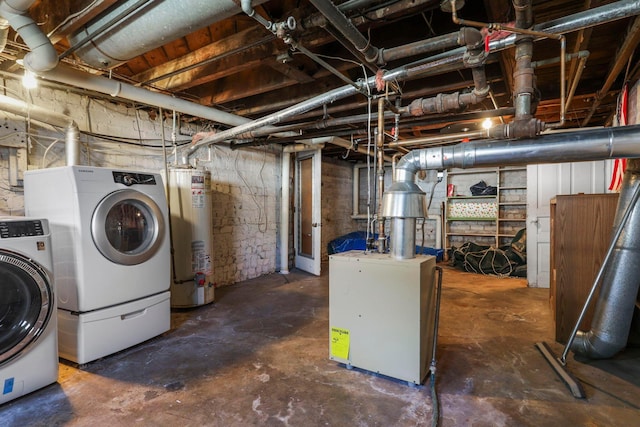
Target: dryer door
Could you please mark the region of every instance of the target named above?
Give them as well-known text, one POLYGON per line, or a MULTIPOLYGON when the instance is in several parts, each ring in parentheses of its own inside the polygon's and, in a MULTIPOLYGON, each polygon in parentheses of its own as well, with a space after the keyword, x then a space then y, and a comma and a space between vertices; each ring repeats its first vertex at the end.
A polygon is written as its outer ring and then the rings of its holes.
POLYGON ((0 312, 0 366, 28 350, 31 345, 36 342, 38 338, 46 327, 52 314, 54 303, 52 287, 47 274, 40 266, 28 258, 14 252, 4 249, 0 249, 0 312))
POLYGON ((115 263, 126 265, 135 265, 145 262, 153 256, 161 245, 165 229, 165 223, 162 212, 158 206, 149 196, 131 189, 124 189, 112 193, 101 200, 94 212, 91 223, 93 241, 103 256, 115 263))

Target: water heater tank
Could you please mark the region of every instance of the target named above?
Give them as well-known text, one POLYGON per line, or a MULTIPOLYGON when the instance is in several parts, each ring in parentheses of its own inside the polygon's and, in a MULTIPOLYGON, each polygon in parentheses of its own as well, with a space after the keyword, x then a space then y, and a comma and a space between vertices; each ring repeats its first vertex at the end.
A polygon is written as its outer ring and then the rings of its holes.
POLYGON ((173 252, 172 263, 171 306, 177 308, 193 307, 210 303, 214 300, 213 266, 212 261, 213 246, 212 225, 212 203, 210 179, 210 172, 200 169, 175 167, 168 170, 168 198, 170 210, 171 231, 173 252))

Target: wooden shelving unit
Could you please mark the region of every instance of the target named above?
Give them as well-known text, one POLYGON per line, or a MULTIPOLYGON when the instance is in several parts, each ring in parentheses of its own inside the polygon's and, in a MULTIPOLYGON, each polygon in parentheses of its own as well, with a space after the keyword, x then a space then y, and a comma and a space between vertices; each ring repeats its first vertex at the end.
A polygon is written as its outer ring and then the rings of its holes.
POLYGON ((467 241, 472 241, 477 244, 498 247, 509 243, 516 234, 518 230, 525 227, 526 219, 526 167, 501 167, 500 168, 465 170, 452 170, 447 173, 447 184, 455 187, 455 194, 446 198, 444 213, 445 221, 444 227, 445 245, 447 250, 453 246, 458 246, 467 241), (469 187, 483 179, 488 185, 496 187, 496 195, 478 196, 472 196, 469 187))

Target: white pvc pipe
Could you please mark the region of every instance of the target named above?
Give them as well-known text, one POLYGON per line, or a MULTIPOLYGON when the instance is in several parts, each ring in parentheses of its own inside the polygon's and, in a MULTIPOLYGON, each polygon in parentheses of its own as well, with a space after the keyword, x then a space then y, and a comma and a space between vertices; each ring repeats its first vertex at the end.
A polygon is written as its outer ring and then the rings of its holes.
POLYGON ((435 244, 434 248, 437 249, 442 249, 442 216, 440 215, 435 215, 429 214, 429 219, 432 219, 436 221, 435 235, 435 244))
MULTIPOLYGON (((111 69, 131 59, 169 42, 242 12, 238 2, 233 0, 204 1, 200 0, 167 0, 148 2, 132 12, 139 0, 122 0, 115 3, 113 7, 67 37, 71 46, 82 60, 93 67, 111 69), (119 18, 128 11, 127 17, 119 18)), ((267 0, 253 0, 254 6, 263 3, 267 0)))
POLYGON ((290 196, 290 168, 291 156, 290 152, 283 150, 282 159, 282 174, 281 178, 282 182, 281 203, 280 248, 280 274, 289 274, 289 238, 290 196))
POLYGON ((353 167, 353 176, 352 183, 353 181, 352 199, 353 197, 352 203, 353 209, 352 214, 355 218, 359 213, 359 200, 360 174, 360 167, 353 167))
POLYGON ((246 118, 171 96, 141 88, 133 85, 80 71, 60 63, 55 69, 38 74, 45 79, 87 89, 112 96, 130 100, 162 108, 168 110, 173 110, 232 126, 236 126, 252 120, 246 118))
POLYGON ((35 1, 33 0, 5 0, 0 3, 0 16, 6 20, 21 37, 26 45, 30 48, 31 52, 27 53, 23 59, 24 67, 35 73, 52 69, 58 64, 58 57, 57 52, 49 40, 36 23, 27 13, 29 8, 35 1))

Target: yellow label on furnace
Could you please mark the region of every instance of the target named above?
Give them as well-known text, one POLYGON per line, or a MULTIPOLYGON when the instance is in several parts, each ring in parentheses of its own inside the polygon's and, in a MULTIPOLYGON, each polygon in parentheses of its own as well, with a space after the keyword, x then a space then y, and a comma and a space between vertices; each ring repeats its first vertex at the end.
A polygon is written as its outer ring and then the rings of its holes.
POLYGON ((330 348, 330 354, 331 356, 343 359, 348 360, 349 356, 350 337, 350 333, 348 329, 339 328, 331 327, 330 348))

